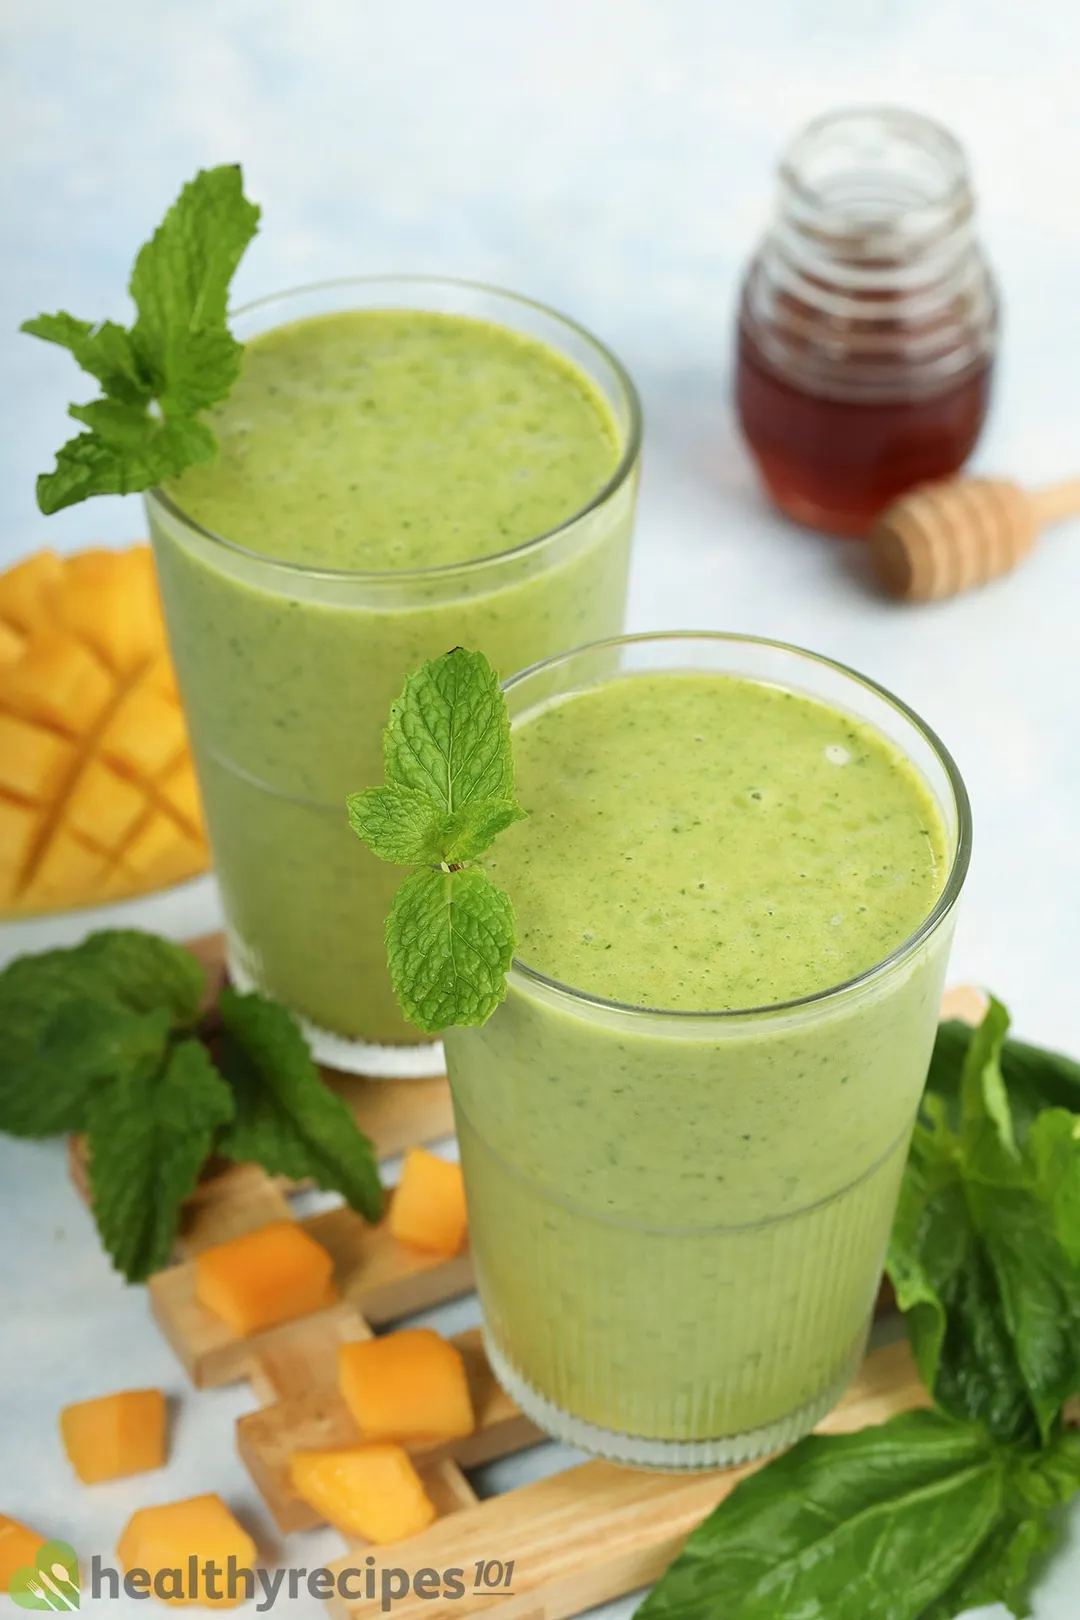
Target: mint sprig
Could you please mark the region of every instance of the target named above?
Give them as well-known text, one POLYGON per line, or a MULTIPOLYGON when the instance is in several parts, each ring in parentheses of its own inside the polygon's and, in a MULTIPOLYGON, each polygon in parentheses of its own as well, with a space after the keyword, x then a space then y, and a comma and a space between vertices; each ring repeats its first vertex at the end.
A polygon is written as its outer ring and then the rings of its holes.
POLYGON ((399 888, 385 926, 391 982, 406 1017, 425 1033, 435 1034, 452 1025, 482 1025, 506 995, 506 974, 514 957, 515 929, 512 901, 475 863, 501 831, 526 815, 514 799, 514 773, 509 718, 496 673, 482 653, 457 648, 410 674, 384 731, 385 784, 349 796, 348 813, 353 830, 377 857, 395 864, 417 866, 399 888))
POLYGON ((337 1191, 368 1220, 378 1220, 383 1202, 374 1151, 343 1102, 324 1086, 299 1028, 287 1010, 259 994, 241 996, 226 987, 216 1008, 204 1008, 205 973, 190 952, 161 938, 134 931, 108 931, 91 936, 80 946, 19 958, 0 974, 0 1131, 29 1139, 76 1131, 87 1136, 92 1207, 103 1245, 126 1280, 139 1282, 168 1262, 183 1204, 213 1152, 337 1191))
POLYGON ((37 478, 38 507, 47 515, 97 494, 121 494, 147 489, 195 464, 214 460, 218 441, 198 414, 226 398, 239 373, 243 347, 230 334, 225 316, 230 281, 257 227, 261 210, 244 197, 240 167, 228 165, 201 171, 185 186, 151 239, 139 251, 128 287, 138 315, 130 329, 110 321, 96 325, 62 311, 23 322, 21 331, 68 349, 81 368, 101 383, 102 396, 84 405, 70 405, 69 414, 88 429, 61 446, 54 471, 37 478))

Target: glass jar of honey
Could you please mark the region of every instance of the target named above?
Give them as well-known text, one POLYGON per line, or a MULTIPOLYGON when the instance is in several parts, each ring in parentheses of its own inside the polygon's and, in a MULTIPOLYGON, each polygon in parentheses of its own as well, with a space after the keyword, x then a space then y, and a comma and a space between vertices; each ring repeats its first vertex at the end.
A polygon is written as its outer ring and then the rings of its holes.
POLYGON ((989 268, 973 229, 973 196, 964 153, 950 133, 929 119, 901 109, 842 110, 815 120, 795 139, 781 165, 779 210, 746 273, 739 316, 736 398, 741 427, 772 501, 798 523, 833 534, 862 537, 884 505, 912 485, 955 473, 976 444, 988 407, 998 324, 998 301, 989 268))

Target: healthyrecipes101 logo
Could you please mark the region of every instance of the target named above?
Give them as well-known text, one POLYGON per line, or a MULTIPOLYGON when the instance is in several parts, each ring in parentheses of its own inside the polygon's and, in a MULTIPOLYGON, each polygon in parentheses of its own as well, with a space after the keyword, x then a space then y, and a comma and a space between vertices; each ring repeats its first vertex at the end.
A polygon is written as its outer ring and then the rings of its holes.
POLYGON ((78 1559, 74 1548, 66 1542, 50 1541, 39 1547, 34 1562, 15 1571, 10 1578, 9 1591, 15 1603, 24 1609, 57 1611, 78 1609, 80 1605, 80 1584, 78 1559))
MULTIPOLYGON (((378 1568, 376 1557, 368 1554, 362 1567, 258 1570, 238 1566, 233 1555, 225 1568, 212 1561, 189 1556, 186 1568, 130 1569, 125 1574, 106 1566, 96 1554, 91 1563, 89 1589, 91 1599, 127 1597, 141 1599, 153 1596, 165 1602, 235 1602, 256 1600, 256 1612, 267 1613, 280 1597, 299 1598, 302 1587, 312 1597, 324 1600, 336 1595, 347 1602, 377 1603, 384 1614, 411 1594, 424 1599, 461 1599, 468 1592, 507 1597, 513 1595, 514 1561, 478 1559, 469 1569, 457 1567, 446 1569, 422 1568, 411 1572, 398 1566, 378 1568)), ((80 1608, 79 1562, 73 1546, 52 1540, 39 1548, 33 1563, 13 1573, 8 1590, 16 1603, 24 1609, 60 1611, 80 1608)))

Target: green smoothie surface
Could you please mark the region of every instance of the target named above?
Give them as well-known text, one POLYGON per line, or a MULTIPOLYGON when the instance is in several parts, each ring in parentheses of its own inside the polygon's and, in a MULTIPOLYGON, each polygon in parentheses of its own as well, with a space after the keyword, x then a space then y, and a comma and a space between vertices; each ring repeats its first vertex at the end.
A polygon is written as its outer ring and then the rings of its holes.
POLYGON ((835 986, 879 963, 914 932, 940 896, 948 868, 948 840, 939 810, 919 774, 877 729, 790 690, 733 676, 697 672, 627 675, 527 714, 514 724, 517 795, 531 816, 502 834, 484 865, 513 898, 518 920, 518 957, 534 969, 586 993, 639 1006, 690 1011, 750 1008, 786 1001, 835 986))
POLYGON ((267 332, 246 344, 241 376, 229 397, 208 419, 221 445, 216 463, 190 469, 166 487, 180 508, 203 527, 243 547, 283 561, 340 570, 389 571, 427 568, 498 554, 553 529, 587 505, 607 484, 620 461, 620 434, 604 400, 583 372, 546 345, 497 325, 454 315, 390 309, 353 311, 311 318, 267 332))

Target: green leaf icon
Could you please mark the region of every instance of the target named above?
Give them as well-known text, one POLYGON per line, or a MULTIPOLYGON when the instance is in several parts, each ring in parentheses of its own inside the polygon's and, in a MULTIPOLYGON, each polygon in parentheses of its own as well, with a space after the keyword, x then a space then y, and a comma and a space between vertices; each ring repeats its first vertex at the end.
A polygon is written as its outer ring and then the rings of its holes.
POLYGON ((78 1609, 80 1605, 78 1556, 70 1544, 60 1541, 50 1541, 39 1547, 34 1563, 15 1571, 10 1580, 10 1595, 18 1606, 28 1610, 47 1610, 55 1612, 78 1609))

